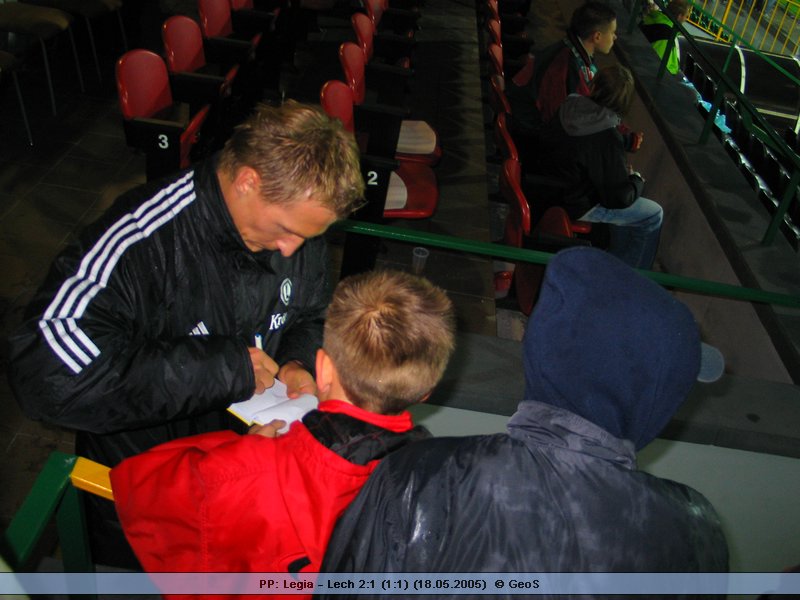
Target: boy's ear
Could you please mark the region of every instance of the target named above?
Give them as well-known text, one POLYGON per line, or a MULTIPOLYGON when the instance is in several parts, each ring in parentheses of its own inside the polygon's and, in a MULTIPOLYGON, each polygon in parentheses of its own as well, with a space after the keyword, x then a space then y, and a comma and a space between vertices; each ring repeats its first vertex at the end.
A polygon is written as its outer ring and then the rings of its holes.
POLYGON ((316 377, 316 382, 318 390, 319 399, 322 400, 329 394, 336 375, 334 366, 330 358, 323 348, 317 350, 315 365, 316 377))

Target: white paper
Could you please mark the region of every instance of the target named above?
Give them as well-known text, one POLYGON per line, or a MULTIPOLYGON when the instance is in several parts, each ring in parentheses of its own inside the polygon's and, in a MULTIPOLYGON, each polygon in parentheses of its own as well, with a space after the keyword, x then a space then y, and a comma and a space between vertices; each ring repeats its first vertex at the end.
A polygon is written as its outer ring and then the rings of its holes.
POLYGON ((316 408, 319 402, 315 395, 305 394, 295 399, 287 398, 285 384, 275 379, 273 386, 245 401, 232 404, 227 410, 249 425, 256 424, 266 424, 275 419, 286 421, 287 425, 278 432, 285 433, 292 422, 299 420, 308 412, 316 408))

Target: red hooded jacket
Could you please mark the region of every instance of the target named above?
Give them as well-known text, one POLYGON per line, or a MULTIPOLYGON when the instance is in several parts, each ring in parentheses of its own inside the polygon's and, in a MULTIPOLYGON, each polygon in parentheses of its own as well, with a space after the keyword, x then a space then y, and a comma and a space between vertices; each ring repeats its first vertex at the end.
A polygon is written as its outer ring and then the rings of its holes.
MULTIPOLYGON (((359 491, 379 461, 370 460, 361 466, 344 458, 317 439, 303 422, 296 422, 287 434, 273 439, 257 435, 242 436, 229 431, 209 433, 175 440, 124 461, 110 472, 116 508, 126 536, 144 569, 149 572, 318 572, 330 534, 339 516, 359 491)), ((321 402, 318 411, 330 420, 329 414, 348 415, 348 428, 364 426, 392 439, 385 449, 405 443, 414 437, 410 412, 395 416, 373 414, 342 401, 321 402)), ((342 436, 335 432, 338 447, 356 444, 376 434, 342 436)))

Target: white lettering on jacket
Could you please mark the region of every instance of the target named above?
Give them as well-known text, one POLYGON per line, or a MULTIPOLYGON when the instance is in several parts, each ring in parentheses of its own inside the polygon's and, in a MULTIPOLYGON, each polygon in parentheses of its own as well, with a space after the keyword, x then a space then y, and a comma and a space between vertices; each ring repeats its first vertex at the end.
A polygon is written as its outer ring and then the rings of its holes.
POLYGON ((272 331, 276 330, 280 328, 285 324, 287 317, 287 313, 282 313, 276 314, 271 315, 269 330, 272 331))

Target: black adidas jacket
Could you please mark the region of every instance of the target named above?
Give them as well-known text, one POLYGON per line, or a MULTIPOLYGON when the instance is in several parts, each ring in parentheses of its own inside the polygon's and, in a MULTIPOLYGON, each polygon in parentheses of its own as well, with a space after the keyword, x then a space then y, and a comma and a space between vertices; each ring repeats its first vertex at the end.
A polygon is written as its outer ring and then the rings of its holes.
POLYGON ((225 407, 253 395, 255 383, 247 346, 255 346, 255 335, 263 336, 263 350, 280 364, 296 358, 312 369, 316 349, 320 346, 324 311, 328 303, 326 243, 321 238, 309 240, 289 259, 276 252, 251 253, 243 244, 223 200, 212 160, 191 170, 181 172, 172 179, 150 183, 126 193, 69 248, 56 259, 45 282, 28 308, 22 328, 11 338, 10 380, 18 401, 29 417, 80 430, 77 452, 109 466, 157 444, 182 436, 230 427, 225 407))

